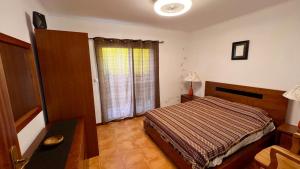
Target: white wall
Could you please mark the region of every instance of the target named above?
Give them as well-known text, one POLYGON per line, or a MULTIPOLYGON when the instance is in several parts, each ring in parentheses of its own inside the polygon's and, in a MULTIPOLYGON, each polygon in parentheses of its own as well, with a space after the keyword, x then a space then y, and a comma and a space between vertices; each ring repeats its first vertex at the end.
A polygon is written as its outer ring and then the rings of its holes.
MULTIPOLYGON (((51 16, 47 18, 49 29, 67 30, 70 31, 87 32, 90 37, 98 37, 96 36, 111 38, 137 39, 150 40, 157 40, 164 41, 164 43, 160 45, 160 70, 159 74, 160 78, 160 85, 161 105, 164 106, 178 103, 181 91, 181 67, 184 57, 184 50, 186 43, 187 33, 156 28, 148 26, 137 24, 92 18, 63 16, 51 16)), ((94 83, 95 106, 96 110, 96 118, 97 124, 101 122, 99 94, 99 88, 98 83, 94 83)), ((92 39, 90 42, 90 54, 91 58, 93 79, 97 78, 96 62, 92 39)))
MULTIPOLYGON (((0 28, 0 32, 9 35, 27 42, 31 44, 31 33, 32 27, 30 22, 32 11, 35 10, 45 13, 45 11, 41 5, 37 0, 0 0, 0 22, 1 20, 0 28)), ((32 142, 40 131, 45 127, 44 118, 43 112, 41 112, 22 130, 18 134, 18 139, 22 154, 25 152, 28 147, 32 142)))
POLYGON ((18 137, 21 153, 22 155, 28 149, 32 142, 38 135, 43 128, 45 127, 45 123, 44 119, 43 112, 40 112, 33 120, 18 133, 18 137))
POLYGON ((44 9, 38 0, 0 0, 0 18, 1 22, 0 27, 0 32, 9 35, 27 42, 31 43, 30 38, 30 29, 32 29, 28 27, 28 18, 26 18, 26 13, 28 14, 30 19, 31 19, 32 11, 36 10, 45 13, 44 9))
MULTIPOLYGON (((190 69, 199 73, 203 81, 207 80, 260 87, 283 90, 287 90, 300 83, 300 1, 296 0, 279 5, 225 22, 197 31, 191 33, 189 47, 186 54, 188 56, 186 64, 184 65, 185 69, 190 69), (243 40, 250 40, 249 59, 245 61, 232 61, 231 56, 232 42, 241 41, 243 40)), ((288 123, 297 124, 300 119, 300 104, 290 102, 289 111, 286 119, 288 123)), ((196 92, 199 95, 203 95, 204 86, 196 92)))

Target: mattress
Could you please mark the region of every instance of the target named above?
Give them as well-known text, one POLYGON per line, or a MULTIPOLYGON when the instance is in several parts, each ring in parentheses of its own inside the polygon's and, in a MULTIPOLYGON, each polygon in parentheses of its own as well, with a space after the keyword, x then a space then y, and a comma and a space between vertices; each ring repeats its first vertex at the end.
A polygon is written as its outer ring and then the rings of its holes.
POLYGON ((257 140, 270 131, 274 130, 274 126, 271 119, 264 110, 257 108, 213 97, 204 97, 193 101, 157 109, 152 110, 146 114, 145 122, 152 126, 161 136, 165 141, 170 143, 192 166, 192 168, 197 169, 212 167, 221 164, 222 159, 232 154, 240 148, 257 140))
POLYGON ((232 147, 226 152, 226 154, 219 156, 214 159, 210 161, 208 167, 214 167, 219 165, 222 164, 223 159, 233 154, 240 149, 254 142, 259 140, 260 139, 264 136, 273 131, 274 129, 275 131, 275 126, 273 122, 272 122, 262 130, 252 134, 248 136, 232 147))

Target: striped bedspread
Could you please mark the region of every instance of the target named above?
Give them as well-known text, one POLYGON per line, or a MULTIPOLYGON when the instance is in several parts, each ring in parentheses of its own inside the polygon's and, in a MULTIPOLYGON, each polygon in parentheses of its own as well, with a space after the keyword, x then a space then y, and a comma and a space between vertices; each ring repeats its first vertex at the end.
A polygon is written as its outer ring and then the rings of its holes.
POLYGON ((219 156, 224 154, 233 146, 238 143, 244 138, 253 133, 261 130, 270 123, 272 119, 267 114, 264 110, 257 108, 221 99, 215 97, 207 96, 208 97, 201 98, 188 102, 162 108, 154 109, 146 114, 145 122, 155 127, 165 140, 169 142, 192 164, 193 168, 204 168, 208 166, 209 161, 219 156))

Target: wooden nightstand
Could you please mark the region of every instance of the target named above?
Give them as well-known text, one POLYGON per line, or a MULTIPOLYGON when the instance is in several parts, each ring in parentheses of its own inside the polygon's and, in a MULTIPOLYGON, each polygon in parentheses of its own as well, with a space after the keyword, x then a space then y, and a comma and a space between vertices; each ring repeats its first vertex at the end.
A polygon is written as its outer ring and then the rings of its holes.
POLYGON ((289 150, 291 148, 292 142, 292 137, 295 132, 297 132, 298 128, 297 126, 292 125, 284 123, 285 124, 280 125, 277 129, 276 143, 280 146, 285 148, 289 150))
POLYGON ((195 96, 190 96, 186 94, 182 94, 184 95, 181 95, 181 103, 188 102, 186 101, 191 101, 195 99, 199 98, 201 97, 195 96))

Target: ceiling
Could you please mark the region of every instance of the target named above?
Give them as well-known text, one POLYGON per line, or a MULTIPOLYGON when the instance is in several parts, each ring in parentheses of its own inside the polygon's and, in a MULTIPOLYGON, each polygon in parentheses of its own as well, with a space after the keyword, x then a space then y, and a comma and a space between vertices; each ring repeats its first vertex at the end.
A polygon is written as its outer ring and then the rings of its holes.
POLYGON ((163 28, 186 31, 193 31, 199 29, 224 21, 259 10, 274 5, 289 1, 287 0, 192 0, 193 4, 192 9, 182 16, 172 17, 163 17, 156 14, 153 9, 153 0, 40 0, 46 9, 50 14, 63 15, 85 16, 124 21, 145 24, 163 28))

